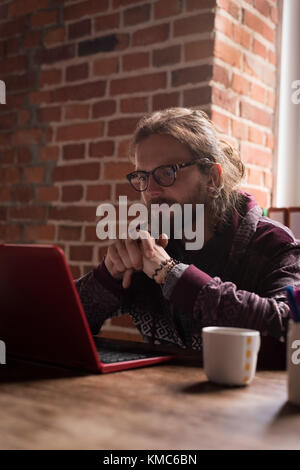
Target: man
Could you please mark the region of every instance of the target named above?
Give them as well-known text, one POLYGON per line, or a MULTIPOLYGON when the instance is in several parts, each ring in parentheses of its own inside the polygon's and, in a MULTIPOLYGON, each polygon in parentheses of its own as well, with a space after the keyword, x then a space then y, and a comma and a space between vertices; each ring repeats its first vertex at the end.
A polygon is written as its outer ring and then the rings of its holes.
POLYGON ((141 193, 144 202, 149 210, 152 204, 204 204, 204 246, 199 250, 185 250, 185 240, 168 239, 163 235, 156 241, 145 231, 141 240, 119 239, 110 245, 105 258, 97 268, 75 282, 92 331, 95 335, 108 317, 128 312, 145 340, 157 343, 171 343, 183 348, 201 349, 201 331, 204 326, 213 325, 258 329, 265 338, 262 348, 264 365, 268 364, 268 357, 275 358, 274 354, 281 355, 281 367, 284 363, 284 353, 289 309, 284 289, 286 285, 300 286, 300 246, 289 229, 263 216, 252 196, 238 190, 245 170, 240 158, 229 144, 217 138, 213 124, 202 111, 183 108, 172 108, 145 116, 139 123, 132 140, 131 153, 137 169, 127 177, 132 186, 141 193))

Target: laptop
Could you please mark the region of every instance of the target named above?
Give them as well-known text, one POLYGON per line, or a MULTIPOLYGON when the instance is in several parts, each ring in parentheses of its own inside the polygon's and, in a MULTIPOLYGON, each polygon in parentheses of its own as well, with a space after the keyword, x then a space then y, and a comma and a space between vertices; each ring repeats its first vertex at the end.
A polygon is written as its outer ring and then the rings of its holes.
POLYGON ((7 357, 14 357, 100 373, 105 373, 157 364, 171 360, 175 356, 168 351, 162 352, 152 345, 137 342, 129 345, 123 341, 110 341, 92 335, 85 314, 62 249, 56 245, 2 244, 0 248, 0 340, 5 342, 7 357))

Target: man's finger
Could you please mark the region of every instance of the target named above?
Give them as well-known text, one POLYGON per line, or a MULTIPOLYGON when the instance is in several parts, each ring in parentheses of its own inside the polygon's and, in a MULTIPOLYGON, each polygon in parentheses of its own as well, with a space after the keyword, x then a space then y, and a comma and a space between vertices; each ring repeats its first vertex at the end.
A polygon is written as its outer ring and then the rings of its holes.
POLYGON ((127 270, 126 270, 123 276, 122 285, 123 288, 125 289, 129 287, 131 283, 132 273, 133 275, 133 269, 129 269, 127 270))
POLYGON ((157 244, 165 249, 168 244, 168 237, 165 233, 161 233, 163 234, 160 234, 158 240, 156 242, 157 244))

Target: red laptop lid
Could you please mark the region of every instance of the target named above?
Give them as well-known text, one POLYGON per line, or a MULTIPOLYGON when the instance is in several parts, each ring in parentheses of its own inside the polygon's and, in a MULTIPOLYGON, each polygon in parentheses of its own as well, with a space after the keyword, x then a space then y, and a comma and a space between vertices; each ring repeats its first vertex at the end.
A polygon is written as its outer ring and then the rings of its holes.
POLYGON ((95 345, 75 286, 63 252, 59 247, 51 245, 0 245, 0 339, 5 342, 7 355, 14 355, 34 360, 43 361, 92 370, 99 370, 100 366, 97 356, 95 345))

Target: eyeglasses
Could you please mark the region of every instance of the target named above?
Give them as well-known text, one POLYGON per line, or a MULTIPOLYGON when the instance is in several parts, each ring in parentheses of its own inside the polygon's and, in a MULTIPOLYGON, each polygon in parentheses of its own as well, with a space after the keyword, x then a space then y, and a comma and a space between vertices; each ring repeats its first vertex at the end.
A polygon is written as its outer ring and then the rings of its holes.
POLYGON ((143 171, 136 171, 126 175, 126 177, 133 188, 137 191, 141 192, 147 190, 149 182, 149 176, 152 175, 156 183, 162 186, 167 187, 172 186, 176 179, 176 175, 178 170, 188 167, 197 163, 201 159, 196 159, 189 162, 183 162, 178 164, 172 165, 164 165, 154 168, 151 172, 143 171))

